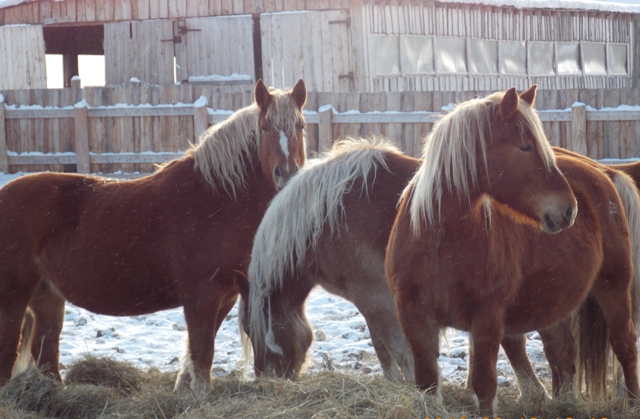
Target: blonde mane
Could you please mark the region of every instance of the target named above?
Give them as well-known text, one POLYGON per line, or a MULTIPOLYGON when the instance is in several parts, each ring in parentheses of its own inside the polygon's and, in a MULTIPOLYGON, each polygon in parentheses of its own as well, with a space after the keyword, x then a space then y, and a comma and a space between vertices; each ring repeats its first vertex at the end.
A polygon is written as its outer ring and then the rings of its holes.
MULTIPOLYGON (((347 227, 343 225, 344 215, 343 197, 352 190, 354 183, 357 179, 366 179, 371 172, 375 178, 378 167, 388 168, 385 159, 385 153, 402 153, 388 142, 380 139, 348 139, 336 143, 333 148, 322 157, 308 163, 273 200, 266 212, 254 238, 251 262, 248 273, 250 281, 249 303, 251 308, 250 331, 252 338, 263 340, 272 352, 278 353, 279 349, 273 339, 268 298, 277 289, 282 288, 285 277, 303 268, 307 251, 316 248, 327 227, 332 235, 347 227), (266 311, 270 319, 263 318, 266 311)), ((370 185, 363 181, 361 193, 368 196, 370 185)))
MULTIPOLYGON (((255 103, 234 113, 226 120, 208 128, 206 132, 200 136, 198 144, 191 147, 187 154, 194 156, 195 163, 194 168, 200 171, 206 182, 210 184, 217 194, 221 186, 232 198, 237 199, 237 194, 246 188, 246 170, 258 156, 259 138, 259 131, 258 122, 260 109, 255 103)), ((304 121, 303 115, 288 91, 271 90, 272 98, 265 118, 274 126, 285 131, 286 135, 290 137, 294 136, 297 122, 304 121)))
MULTIPOLYGON (((451 193, 455 190, 461 200, 469 201, 471 188, 477 186, 478 163, 476 159, 478 148, 483 157, 483 168, 487 171, 486 148, 487 139, 485 133, 490 126, 491 118, 495 117, 499 105, 505 92, 497 92, 485 98, 473 99, 462 103, 436 123, 426 139, 422 155, 423 162, 413 178, 403 192, 402 198, 410 191, 409 204, 412 228, 416 236, 420 234, 421 220, 426 220, 427 225, 433 225, 436 213, 440 214, 442 197, 445 192, 451 193), (468 185, 470 176, 472 185, 468 185)), ((519 100, 517 122, 521 136, 530 131, 533 135, 537 150, 543 160, 548 171, 556 165, 554 153, 545 136, 542 124, 534 109, 523 100, 519 100)))

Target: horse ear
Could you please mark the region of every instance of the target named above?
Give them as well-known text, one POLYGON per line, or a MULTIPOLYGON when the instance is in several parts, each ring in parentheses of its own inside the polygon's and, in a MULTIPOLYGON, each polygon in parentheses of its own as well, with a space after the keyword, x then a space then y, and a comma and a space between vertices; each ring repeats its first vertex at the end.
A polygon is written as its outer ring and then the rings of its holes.
POLYGON ((272 98, 272 96, 267 87, 261 79, 259 79, 255 87, 255 101, 261 110, 266 110, 268 107, 272 98))
POLYGON ((301 110, 306 102, 307 96, 306 86, 303 80, 304 79, 300 79, 295 86, 291 94, 295 102, 301 110))
POLYGON ((529 89, 521 94, 520 95, 520 99, 524 101, 533 107, 536 98, 537 84, 533 84, 529 89))
POLYGON ((249 282, 247 277, 245 273, 238 270, 233 270, 233 278, 234 284, 241 297, 245 302, 248 301, 249 293, 249 282))
POLYGON ((510 118, 517 112, 518 104, 519 99, 515 87, 511 87, 505 94, 500 104, 500 109, 502 116, 505 120, 510 118))

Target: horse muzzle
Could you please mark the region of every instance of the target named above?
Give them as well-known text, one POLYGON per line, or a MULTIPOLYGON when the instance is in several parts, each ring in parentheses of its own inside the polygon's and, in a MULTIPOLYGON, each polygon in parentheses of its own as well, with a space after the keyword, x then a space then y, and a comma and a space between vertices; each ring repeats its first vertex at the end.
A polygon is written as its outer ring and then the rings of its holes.
POLYGON ((575 220, 577 213, 577 206, 575 201, 566 205, 549 208, 546 210, 541 218, 541 227, 546 233, 555 234, 563 230, 572 226, 575 220))
POLYGON ((288 182, 294 175, 298 173, 299 167, 294 164, 292 168, 289 170, 290 165, 288 163, 286 169, 281 168, 278 164, 274 169, 273 176, 274 185, 275 185, 277 191, 279 191, 285 187, 288 182))

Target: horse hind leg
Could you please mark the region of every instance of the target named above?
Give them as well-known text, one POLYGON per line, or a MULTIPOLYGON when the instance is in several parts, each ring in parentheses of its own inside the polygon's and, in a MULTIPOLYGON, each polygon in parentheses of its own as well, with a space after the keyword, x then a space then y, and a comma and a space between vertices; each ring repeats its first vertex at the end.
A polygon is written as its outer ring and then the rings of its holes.
MULTIPOLYGON (((631 300, 629 294, 629 287, 619 281, 611 280, 604 280, 600 278, 593 290, 593 295, 601 308, 609 331, 609 339, 611 347, 621 366, 625 380, 628 397, 637 404, 640 396, 640 387, 638 381, 638 372, 637 335, 632 319, 631 300)), ((607 362, 605 357, 601 362, 607 362)), ((588 327, 581 327, 581 329, 588 329, 588 327)))
POLYGON ((575 346, 572 328, 572 317, 570 316, 562 320, 547 328, 538 330, 543 343, 543 349, 552 373, 552 381, 553 397, 564 397, 573 398, 575 395, 575 387, 574 383, 576 370, 575 363, 575 346))
POLYGON ((39 369, 45 374, 49 374, 59 381, 62 381, 59 369, 59 349, 60 335, 63 327, 64 317, 65 300, 54 287, 50 283, 43 281, 29 304, 29 308, 32 310, 35 317, 35 323, 34 338, 31 347, 31 353, 37 364, 39 369))
POLYGON ((0 339, 1 343, 0 348, 0 386, 5 385, 11 377, 18 355, 18 350, 21 338, 22 324, 26 309, 26 303, 22 303, 17 301, 5 301, 0 306, 0 339))
POLYGON ((505 335, 502 339, 501 344, 506 355, 514 371, 521 394, 520 398, 526 402, 542 402, 550 399, 544 387, 536 375, 526 352, 526 335, 505 335))
POLYGON ((18 358, 14 365, 12 373, 12 377, 25 371, 35 365, 35 362, 32 355, 31 350, 35 325, 35 317, 33 313, 30 309, 27 309, 23 320, 21 332, 21 339, 18 350, 18 358))

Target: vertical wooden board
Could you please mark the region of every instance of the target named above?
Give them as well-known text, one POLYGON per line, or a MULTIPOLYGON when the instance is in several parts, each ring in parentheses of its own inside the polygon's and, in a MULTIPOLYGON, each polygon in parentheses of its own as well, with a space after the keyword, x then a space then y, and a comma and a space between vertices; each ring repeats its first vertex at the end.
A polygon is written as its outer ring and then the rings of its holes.
POLYGON ((133 1, 137 1, 138 3, 138 15, 136 16, 132 16, 132 19, 142 20, 146 20, 151 18, 151 16, 149 10, 150 7, 153 2, 152 0, 131 0, 133 1))
POLYGON ((179 17, 178 8, 177 4, 178 0, 167 0, 168 4, 168 9, 169 17, 172 18, 177 18, 179 17))
POLYGON ((311 54, 310 62, 311 66, 313 83, 310 88, 316 91, 325 91, 325 78, 330 78, 332 74, 324 74, 324 60, 332 58, 323 56, 324 51, 322 33, 322 22, 320 14, 314 11, 311 15, 311 24, 308 29, 307 35, 305 38, 310 44, 305 48, 306 54, 311 54))
MULTIPOLYGON (((75 22, 77 18, 76 0, 70 0, 65 2, 66 4, 66 15, 70 22, 75 22)), ((38 15, 38 3, 33 3, 32 6, 32 16, 37 17, 38 15)), ((34 23, 38 22, 39 23, 40 21, 36 19, 34 23)))
MULTIPOLYGON (((149 6, 149 19, 158 19, 160 16, 160 0, 148 0, 149 6)), ((148 1, 146 0, 140 0, 143 1, 148 1)))
POLYGON ((331 29, 329 22, 331 20, 331 16, 329 12, 320 12, 321 19, 322 49, 323 62, 324 86, 323 92, 334 92, 334 67, 333 62, 334 58, 334 54, 332 42, 331 29))
POLYGON ((262 47, 261 55, 262 65, 262 76, 263 80, 267 86, 273 86, 274 82, 273 66, 273 62, 271 49, 272 39, 271 33, 272 21, 271 16, 273 15, 267 13, 260 16, 261 45, 262 47))
POLYGON ((293 36, 300 37, 302 55, 301 60, 303 68, 301 76, 304 80, 308 90, 315 90, 316 80, 314 76, 313 67, 315 59, 313 47, 313 35, 311 31, 314 19, 315 13, 311 12, 304 12, 300 14, 300 32, 299 32, 293 36))
POLYGON ((280 24, 281 42, 282 72, 282 79, 280 87, 283 88, 292 85, 292 81, 294 77, 293 72, 293 68, 298 63, 294 63, 293 52, 293 45, 294 41, 292 36, 285 35, 291 30, 292 22, 295 18, 297 14, 289 13, 279 15, 280 24))
MULTIPOLYGON (((96 20, 96 0, 89 0, 85 0, 85 17, 87 22, 95 21, 96 20)), ((97 0, 99 3, 100 1, 101 0, 97 0)))
MULTIPOLYGON (((343 92, 350 92, 355 90, 355 84, 349 76, 354 70, 351 60, 351 48, 349 34, 349 28, 347 24, 337 24, 332 36, 341 47, 336 49, 336 53, 340 54, 339 65, 337 72, 338 82, 343 92)), ((342 11, 336 13, 336 20, 341 21, 348 21, 348 16, 346 12, 342 11)), ((335 70, 335 61, 334 63, 334 72, 335 70)))
MULTIPOLYGON (((186 17, 188 16, 187 11, 187 0, 177 0, 177 12, 179 17, 186 17)), ((190 0, 190 2, 194 1, 195 0, 190 0)))
MULTIPOLYGON (((618 121, 608 121, 603 123, 603 134, 605 158, 620 158, 620 148, 619 133, 620 129, 618 121)), ((606 107, 616 107, 620 104, 619 91, 612 89, 610 89, 604 92, 604 101, 603 105, 606 107)))
MULTIPOLYGON (((403 147, 407 155, 413 156, 419 153, 419 149, 415 149, 415 130, 419 131, 419 124, 403 124, 403 130, 402 135, 403 143, 403 147)), ((411 91, 406 91, 401 94, 401 110, 404 112, 412 112, 415 110, 414 106, 415 92, 411 91)))
POLYGON ((289 24, 286 31, 292 36, 287 37, 291 40, 290 50, 291 64, 292 64, 290 77, 287 86, 293 87, 298 80, 304 77, 303 52, 301 16, 304 12, 300 13, 293 13, 290 15, 289 24))
POLYGON ((272 87, 280 88, 284 87, 283 64, 284 55, 283 50, 283 39, 284 38, 282 31, 282 26, 281 22, 282 16, 281 14, 271 14, 271 56, 272 64, 273 82, 272 87))
MULTIPOLYGON (((39 17, 38 22, 44 22, 44 20, 52 17, 51 6, 51 2, 41 1, 43 2, 38 2, 39 12, 39 17)), ((80 7, 77 7, 77 14, 76 14, 78 21, 84 21, 84 9, 82 9, 82 20, 79 13, 80 11, 80 7)), ((80 3, 84 4, 84 0, 76 0, 76 5, 80 4, 80 3)))
MULTIPOLYGON (((340 95, 341 101, 341 107, 346 111, 355 110, 360 111, 360 93, 344 93, 340 95)), ((357 137, 361 136, 361 132, 362 124, 353 123, 344 126, 343 135, 346 136, 357 137)))
POLYGON ((159 0, 159 5, 158 10, 160 19, 161 18, 165 18, 169 17, 169 7, 168 0, 159 0))

